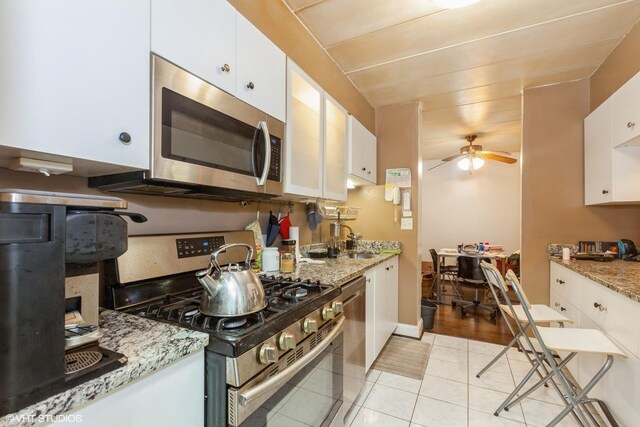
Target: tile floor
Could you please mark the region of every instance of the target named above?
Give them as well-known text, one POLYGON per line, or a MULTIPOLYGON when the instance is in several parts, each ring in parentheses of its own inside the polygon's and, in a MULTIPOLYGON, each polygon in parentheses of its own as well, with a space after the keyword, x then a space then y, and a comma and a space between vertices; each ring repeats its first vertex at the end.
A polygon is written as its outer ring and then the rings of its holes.
MULTIPOLYGON (((390 427, 458 427, 503 426, 507 427, 544 426, 561 411, 560 399, 553 390, 543 387, 508 412, 504 412, 497 418, 493 413, 528 370, 530 366, 524 355, 512 349, 479 379, 475 377, 476 373, 501 350, 502 346, 454 337, 425 333, 422 340, 433 344, 425 375, 422 380, 415 379, 373 370, 369 370, 366 386, 347 420, 351 427, 371 426, 390 427)), ((565 426, 578 425, 569 415, 560 425, 565 426)))

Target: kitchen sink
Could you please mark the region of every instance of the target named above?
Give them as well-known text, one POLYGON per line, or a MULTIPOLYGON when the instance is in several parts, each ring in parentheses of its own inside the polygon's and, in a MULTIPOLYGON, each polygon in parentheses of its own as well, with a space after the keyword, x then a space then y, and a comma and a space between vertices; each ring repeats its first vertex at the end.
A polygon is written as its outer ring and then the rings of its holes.
POLYGON ((369 259, 377 257, 377 254, 367 253, 351 253, 349 254, 344 254, 339 256, 342 258, 363 259, 369 259))

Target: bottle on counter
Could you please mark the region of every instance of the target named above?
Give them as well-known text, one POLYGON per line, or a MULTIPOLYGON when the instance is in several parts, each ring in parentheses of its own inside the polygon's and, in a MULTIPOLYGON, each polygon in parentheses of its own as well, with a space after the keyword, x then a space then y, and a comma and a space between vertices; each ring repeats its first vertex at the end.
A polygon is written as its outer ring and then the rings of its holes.
POLYGON ((478 247, 478 252, 484 252, 484 244, 483 242, 479 242, 478 247))
POLYGON ((290 273, 294 272, 296 265, 296 258, 295 254, 296 248, 296 240, 291 239, 287 239, 282 241, 282 245, 280 253, 280 269, 281 273, 290 273))

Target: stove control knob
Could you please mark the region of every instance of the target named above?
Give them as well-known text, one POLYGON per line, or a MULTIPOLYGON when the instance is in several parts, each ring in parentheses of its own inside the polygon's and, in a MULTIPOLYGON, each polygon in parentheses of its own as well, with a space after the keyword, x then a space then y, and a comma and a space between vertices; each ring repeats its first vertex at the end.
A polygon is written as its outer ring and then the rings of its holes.
POLYGON ((335 318, 335 313, 333 308, 329 307, 324 307, 322 310, 322 316, 323 320, 330 320, 335 318))
POLYGON ((338 301, 334 302, 333 302, 331 306, 336 314, 338 314, 343 313, 344 309, 343 308, 343 303, 341 302, 336 302, 338 301))
POLYGON ((318 332, 318 328, 317 321, 313 319, 305 319, 303 323, 303 331, 306 333, 318 332))
POLYGON ((274 344, 267 343, 262 345, 259 351, 259 357, 260 363, 266 365, 277 362, 278 358, 277 349, 274 344))
POLYGON ((280 334, 278 342, 279 348, 284 351, 294 349, 296 346, 295 338, 293 334, 286 332, 284 332, 280 334))

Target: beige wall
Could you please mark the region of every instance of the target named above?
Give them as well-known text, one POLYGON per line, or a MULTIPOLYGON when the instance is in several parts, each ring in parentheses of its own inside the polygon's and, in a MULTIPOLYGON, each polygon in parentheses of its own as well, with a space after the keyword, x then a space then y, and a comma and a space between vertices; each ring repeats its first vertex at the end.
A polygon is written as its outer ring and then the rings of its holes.
POLYGON ((353 85, 336 64, 301 23, 287 7, 283 0, 229 0, 232 5, 277 45, 297 64, 330 94, 337 101, 371 131, 375 133, 375 112, 373 108, 353 85))
POLYGON ((584 178, 583 121, 589 112, 589 79, 539 88, 525 89, 523 97, 522 190, 522 260, 521 275, 524 286, 532 302, 549 303, 549 269, 547 257, 547 245, 551 243, 576 243, 580 240, 601 240, 614 241, 620 238, 640 239, 640 207, 626 206, 584 207, 584 178))
MULTIPOLYGON (((243 208, 238 202, 227 202, 196 200, 154 196, 130 195, 115 193, 104 193, 87 187, 87 182, 85 178, 69 176, 55 176, 47 177, 38 174, 0 169, 0 188, 18 188, 48 191, 96 194, 120 197, 129 202, 129 211, 141 213, 148 217, 148 222, 141 224, 129 223, 129 235, 234 230, 242 229, 256 218, 257 205, 253 203, 243 208)), ((291 215, 292 226, 300 226, 300 239, 303 244, 319 241, 319 228, 313 235, 307 226, 306 207, 302 204, 294 204, 294 211, 291 215)), ((266 234, 269 209, 279 210, 279 204, 275 202, 272 206, 268 202, 260 204, 262 233, 266 234)), ((285 206, 282 212, 287 212, 285 206)))
POLYGON ((610 54, 593 75, 590 82, 590 112, 595 109, 628 80, 640 70, 640 23, 637 23, 627 35, 610 54))
POLYGON ((412 103, 398 106, 384 108, 376 110, 377 152, 377 183, 384 184, 386 168, 410 167, 412 175, 412 196, 411 205, 414 216, 414 230, 401 230, 399 222, 394 224, 394 211, 397 207, 391 203, 384 201, 384 185, 369 186, 349 191, 348 205, 361 208, 358 219, 352 224, 355 232, 362 232, 365 239, 388 240, 399 240, 403 246, 399 264, 399 323, 417 326, 419 319, 421 260, 421 246, 419 229, 420 219, 421 193, 420 141, 421 117, 419 103, 412 103))

